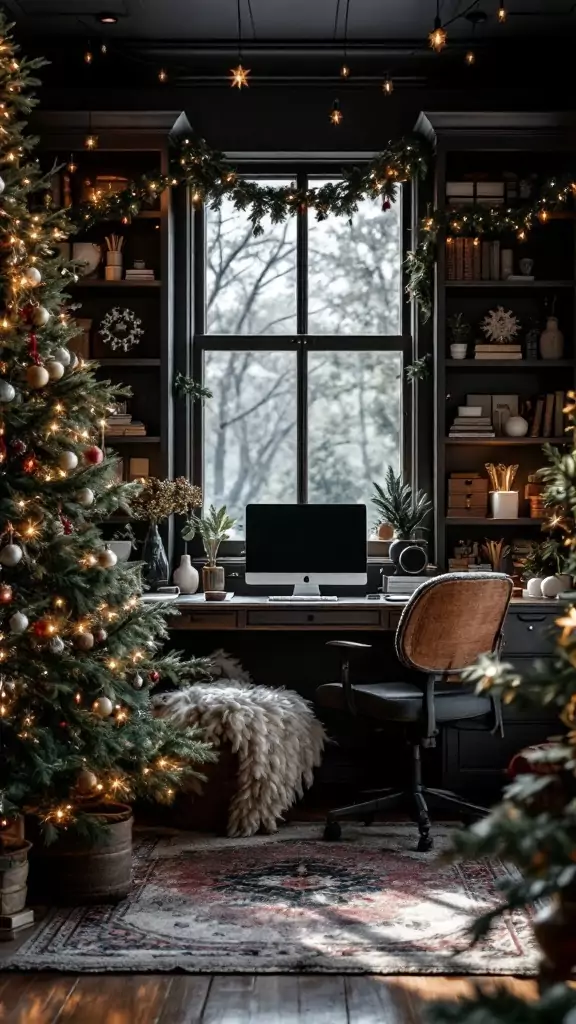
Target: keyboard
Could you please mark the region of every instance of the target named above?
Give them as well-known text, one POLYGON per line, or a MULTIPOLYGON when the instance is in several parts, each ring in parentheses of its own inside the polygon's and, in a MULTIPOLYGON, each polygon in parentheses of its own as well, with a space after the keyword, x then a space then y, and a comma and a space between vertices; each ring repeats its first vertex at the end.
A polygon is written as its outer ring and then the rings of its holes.
POLYGON ((288 604, 297 603, 338 602, 338 597, 336 596, 269 596, 268 601, 276 603, 283 603, 288 604))

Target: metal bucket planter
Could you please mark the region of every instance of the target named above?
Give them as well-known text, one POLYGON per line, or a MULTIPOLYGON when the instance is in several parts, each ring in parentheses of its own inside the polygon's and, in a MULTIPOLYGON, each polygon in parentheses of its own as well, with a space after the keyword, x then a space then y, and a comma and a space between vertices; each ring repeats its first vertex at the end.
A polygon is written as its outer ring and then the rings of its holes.
POLYGON ((5 838, 0 845, 0 915, 4 917, 13 915, 24 909, 27 895, 28 861, 28 855, 31 848, 31 843, 23 839, 11 838, 5 838))

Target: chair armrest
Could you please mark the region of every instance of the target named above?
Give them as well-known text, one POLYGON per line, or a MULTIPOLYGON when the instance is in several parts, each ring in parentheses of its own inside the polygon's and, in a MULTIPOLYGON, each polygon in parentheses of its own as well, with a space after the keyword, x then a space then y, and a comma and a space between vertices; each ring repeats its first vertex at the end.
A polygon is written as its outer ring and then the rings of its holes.
POLYGON ((329 641, 324 644, 327 646, 332 646, 344 648, 355 649, 370 649, 373 645, 363 643, 344 640, 336 640, 334 641, 329 641))

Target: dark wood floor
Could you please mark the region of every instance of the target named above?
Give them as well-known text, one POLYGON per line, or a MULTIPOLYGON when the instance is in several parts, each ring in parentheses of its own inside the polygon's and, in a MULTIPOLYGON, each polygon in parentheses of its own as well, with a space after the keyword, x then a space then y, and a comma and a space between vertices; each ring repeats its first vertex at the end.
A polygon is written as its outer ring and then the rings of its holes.
MULTIPOLYGON (((0 974, 0 1021, 4 1024, 170 1024, 377 1024, 420 1024, 424 1002, 435 999, 456 999, 471 992, 471 980, 464 978, 424 977, 367 977, 273 975, 265 976, 107 975, 5 974, 0 974)), ((488 985, 503 984, 527 1000, 536 997, 536 984, 529 979, 478 979, 488 985)))

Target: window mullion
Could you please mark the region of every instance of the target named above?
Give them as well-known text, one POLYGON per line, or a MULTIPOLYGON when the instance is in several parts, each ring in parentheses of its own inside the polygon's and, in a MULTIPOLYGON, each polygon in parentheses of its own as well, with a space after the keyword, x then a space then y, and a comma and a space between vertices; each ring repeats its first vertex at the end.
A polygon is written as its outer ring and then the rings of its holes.
MULTIPOLYGON (((308 397, 307 368, 307 348, 305 338, 308 328, 308 211, 305 206, 299 210, 297 216, 297 330, 299 337, 297 347, 297 501, 303 503, 307 501, 308 491, 308 414, 307 401, 308 397)), ((297 182, 299 189, 306 189, 308 183, 307 176, 304 172, 299 172, 297 182)))

